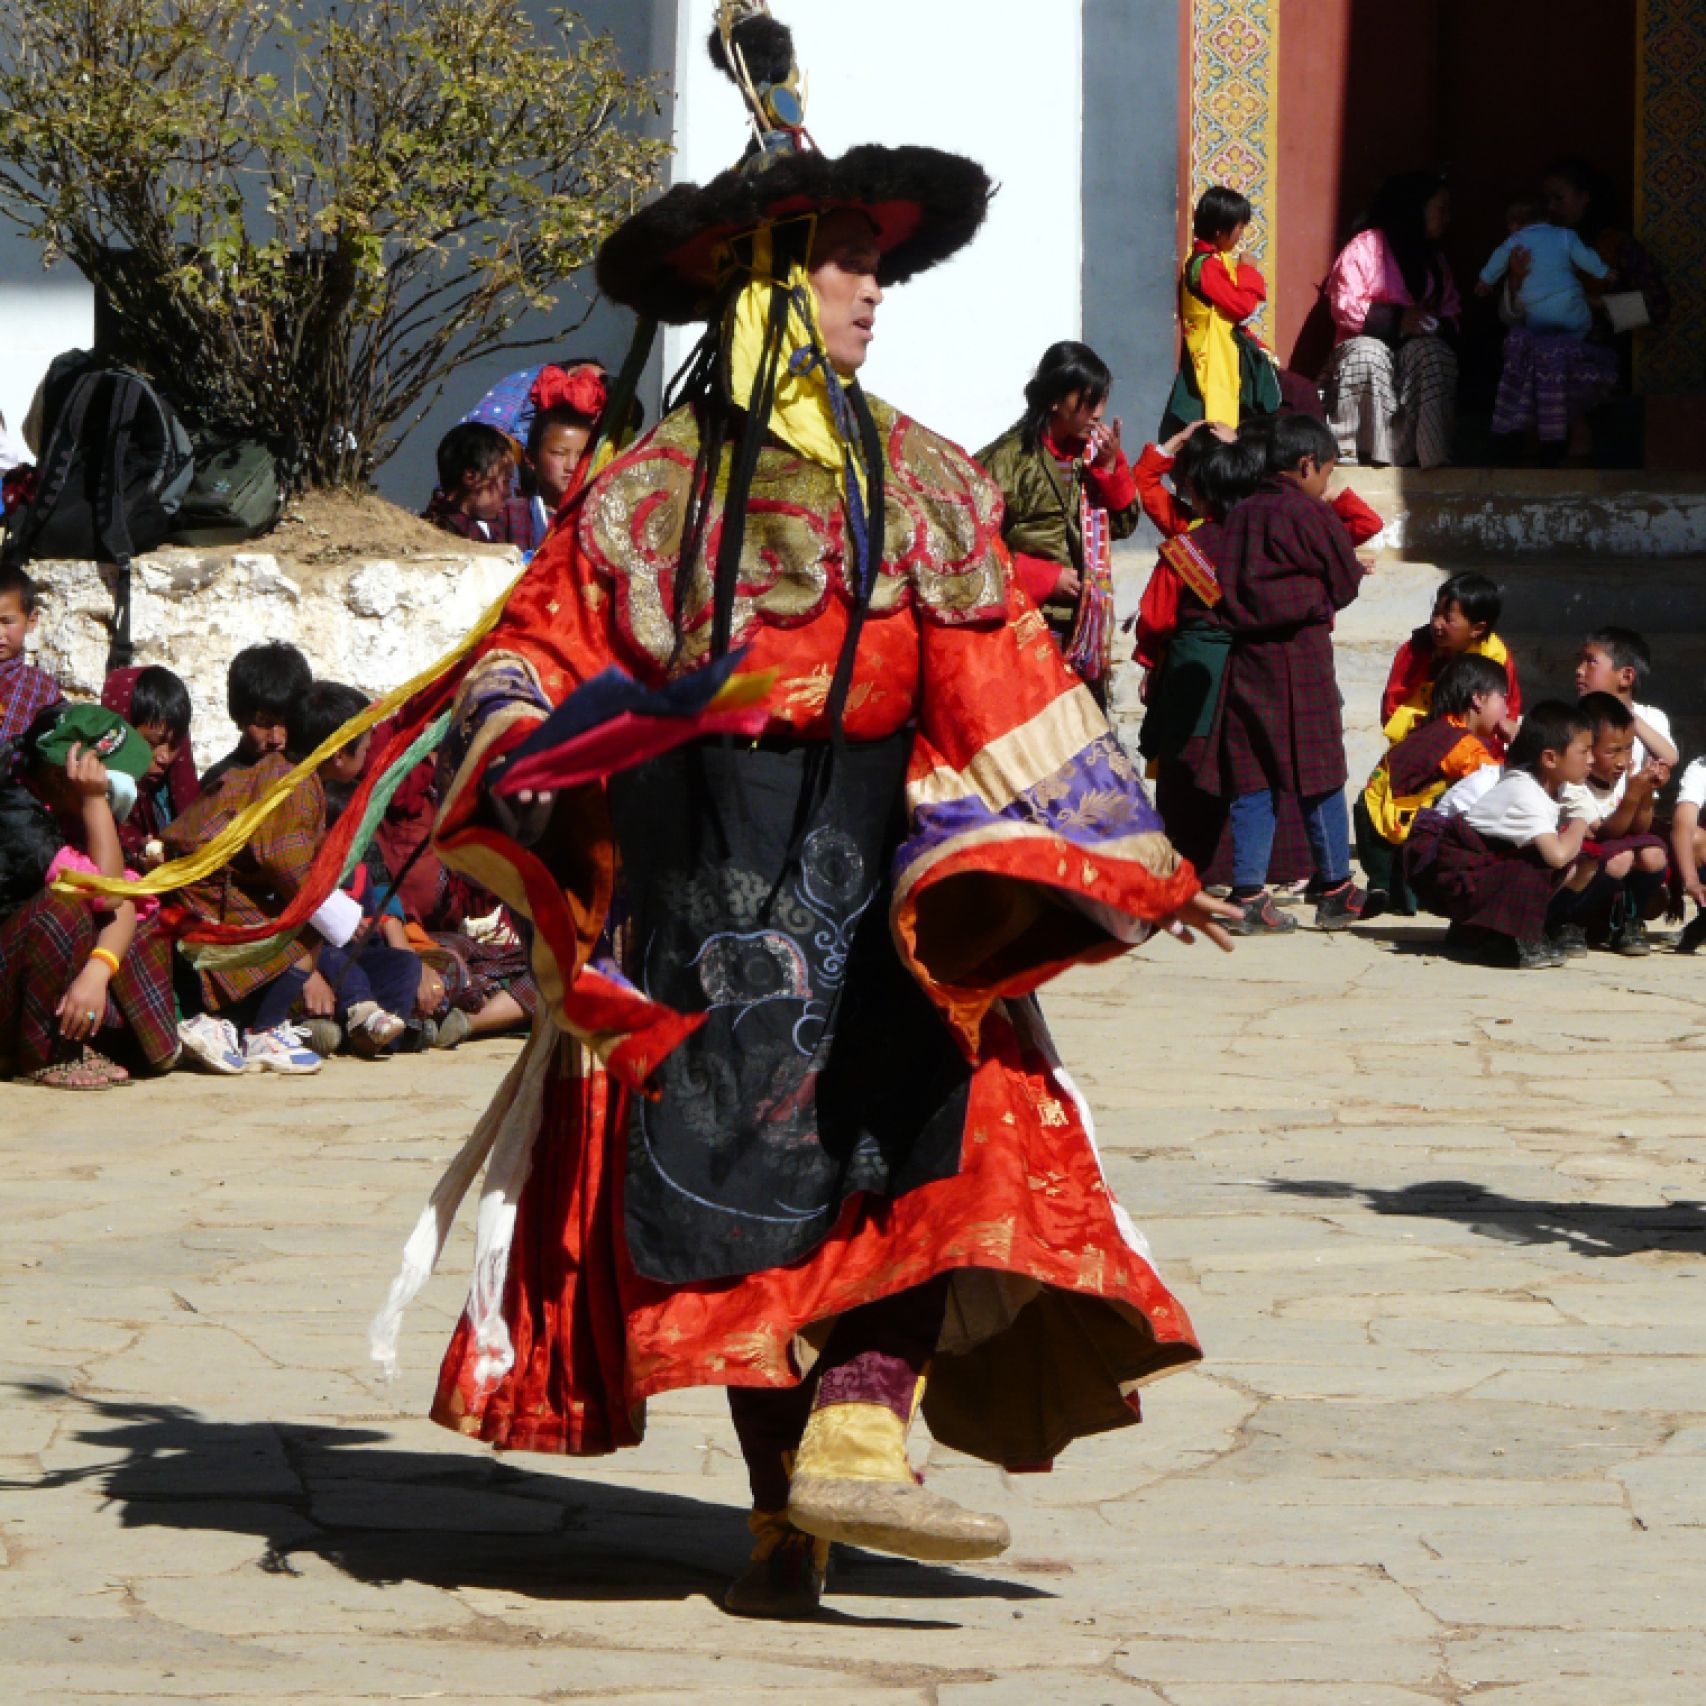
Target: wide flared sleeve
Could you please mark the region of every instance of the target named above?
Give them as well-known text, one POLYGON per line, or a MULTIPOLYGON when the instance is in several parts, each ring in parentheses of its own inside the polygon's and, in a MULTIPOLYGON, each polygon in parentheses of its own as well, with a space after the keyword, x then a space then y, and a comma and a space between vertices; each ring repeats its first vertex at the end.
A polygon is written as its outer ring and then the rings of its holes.
POLYGON ((607 591, 586 565, 575 526, 556 528, 511 596, 504 618, 460 683, 439 762, 442 801, 435 827, 435 849, 445 866, 483 886, 531 922, 530 957, 545 1009, 555 1026, 588 1046, 615 1078, 641 1089, 669 1051, 701 1022, 643 998, 622 976, 604 949, 615 886, 615 850, 602 783, 590 783, 556 793, 544 832, 525 847, 514 839, 494 809, 485 785, 492 768, 528 738, 558 703, 615 662, 607 591))
POLYGON ((1172 847, 1136 772, 1084 685, 1067 669, 1038 612, 1016 587, 1000 624, 952 627, 921 623, 922 669, 919 722, 908 784, 909 834, 897 858, 892 922, 903 958, 937 1004, 968 1056, 976 1059, 984 1017, 997 1000, 1028 994, 1071 964, 1111 958, 1184 906, 1200 886, 1194 869, 1172 847))

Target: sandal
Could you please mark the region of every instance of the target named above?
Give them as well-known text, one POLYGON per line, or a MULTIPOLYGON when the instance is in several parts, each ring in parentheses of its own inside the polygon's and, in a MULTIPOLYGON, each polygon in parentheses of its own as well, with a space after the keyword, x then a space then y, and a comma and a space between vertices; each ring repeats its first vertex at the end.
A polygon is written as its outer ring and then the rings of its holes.
POLYGON ((106 1083, 112 1087, 126 1087, 134 1082, 132 1074, 123 1066, 93 1047, 85 1045, 83 1049, 82 1064, 103 1075, 106 1083))
POLYGON ((100 1091, 112 1087, 113 1082, 95 1063, 85 1056, 75 1059, 63 1059, 21 1075, 17 1081, 46 1088, 76 1091, 100 1091))

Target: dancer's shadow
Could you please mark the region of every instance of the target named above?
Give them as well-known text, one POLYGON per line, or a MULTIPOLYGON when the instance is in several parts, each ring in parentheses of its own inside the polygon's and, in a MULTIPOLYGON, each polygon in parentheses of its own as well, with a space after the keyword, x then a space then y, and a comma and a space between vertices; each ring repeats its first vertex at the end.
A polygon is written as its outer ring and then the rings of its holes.
POLYGON ((1584 1257, 1619 1257, 1653 1251, 1706 1255, 1706 1203, 1685 1200, 1658 1207, 1524 1199, 1506 1196, 1471 1181, 1443 1179, 1417 1182, 1395 1190, 1328 1180, 1267 1180, 1270 1191, 1321 1199, 1358 1200, 1379 1214, 1455 1221, 1488 1238, 1524 1245, 1560 1244, 1584 1257))
MULTIPOLYGON (((261 1542, 259 1566, 270 1573, 296 1574, 301 1557, 320 1557, 359 1581, 380 1585, 408 1580, 443 1588, 486 1587, 541 1599, 716 1599, 745 1561, 745 1511, 680 1495, 630 1489, 585 1476, 528 1471, 490 1457, 376 1448, 389 1436, 374 1429, 286 1424, 218 1422, 179 1406, 87 1398, 50 1383, 14 1383, 23 1399, 82 1407, 91 1419, 73 1438, 111 1453, 103 1461, 0 1484, 2 1488, 47 1492, 91 1482, 120 1507, 122 1524, 252 1534, 261 1542)), ((934 1601, 986 1597, 1021 1599, 1052 1597, 1035 1587, 837 1547, 831 1598, 858 1596, 934 1601)), ((958 1627, 933 1620, 847 1617, 827 1608, 821 1616, 859 1624, 913 1629, 958 1627)))

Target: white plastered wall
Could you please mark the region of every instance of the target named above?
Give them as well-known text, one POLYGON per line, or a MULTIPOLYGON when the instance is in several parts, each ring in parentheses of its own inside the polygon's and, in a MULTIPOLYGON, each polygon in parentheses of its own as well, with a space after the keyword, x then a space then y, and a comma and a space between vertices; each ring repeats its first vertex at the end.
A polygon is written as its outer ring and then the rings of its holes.
MULTIPOLYGON (((975 452, 1020 413, 1022 387, 1048 343, 1081 335, 1081 0, 819 0, 774 0, 775 13, 792 28, 799 62, 809 79, 808 127, 820 147, 832 156, 859 142, 927 144, 965 154, 980 162, 1001 187, 981 234, 957 259, 888 294, 862 379, 870 390, 975 452)), ((703 182, 738 159, 747 135, 742 102, 705 53, 715 0, 681 0, 673 180, 703 182)), ((673 373, 699 332, 684 327, 666 338, 666 367, 673 373)))
POLYGON ((18 239, 0 251, 0 413, 13 433, 19 433, 31 399, 52 358, 66 349, 91 347, 93 339, 94 305, 93 289, 79 272, 67 265, 44 272, 35 251, 18 239))

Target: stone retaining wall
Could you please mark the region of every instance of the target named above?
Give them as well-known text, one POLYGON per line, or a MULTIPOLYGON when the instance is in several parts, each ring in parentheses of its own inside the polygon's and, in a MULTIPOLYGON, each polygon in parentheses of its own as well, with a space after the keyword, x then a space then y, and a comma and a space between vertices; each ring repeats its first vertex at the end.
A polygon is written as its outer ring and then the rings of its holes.
MULTIPOLYGON (((225 709, 225 674, 230 657, 244 646, 268 639, 290 640, 305 652, 317 676, 342 681, 376 696, 405 681, 456 644, 519 572, 519 556, 509 549, 406 559, 350 559, 331 564, 298 562, 284 556, 252 551, 167 549, 138 559, 133 572, 132 634, 136 663, 169 666, 187 682, 195 705, 194 740, 203 765, 224 753, 236 739, 225 709)), ((42 593, 35 662, 56 676, 73 698, 98 698, 104 678, 112 610, 112 569, 87 562, 42 561, 29 565, 42 593)))

